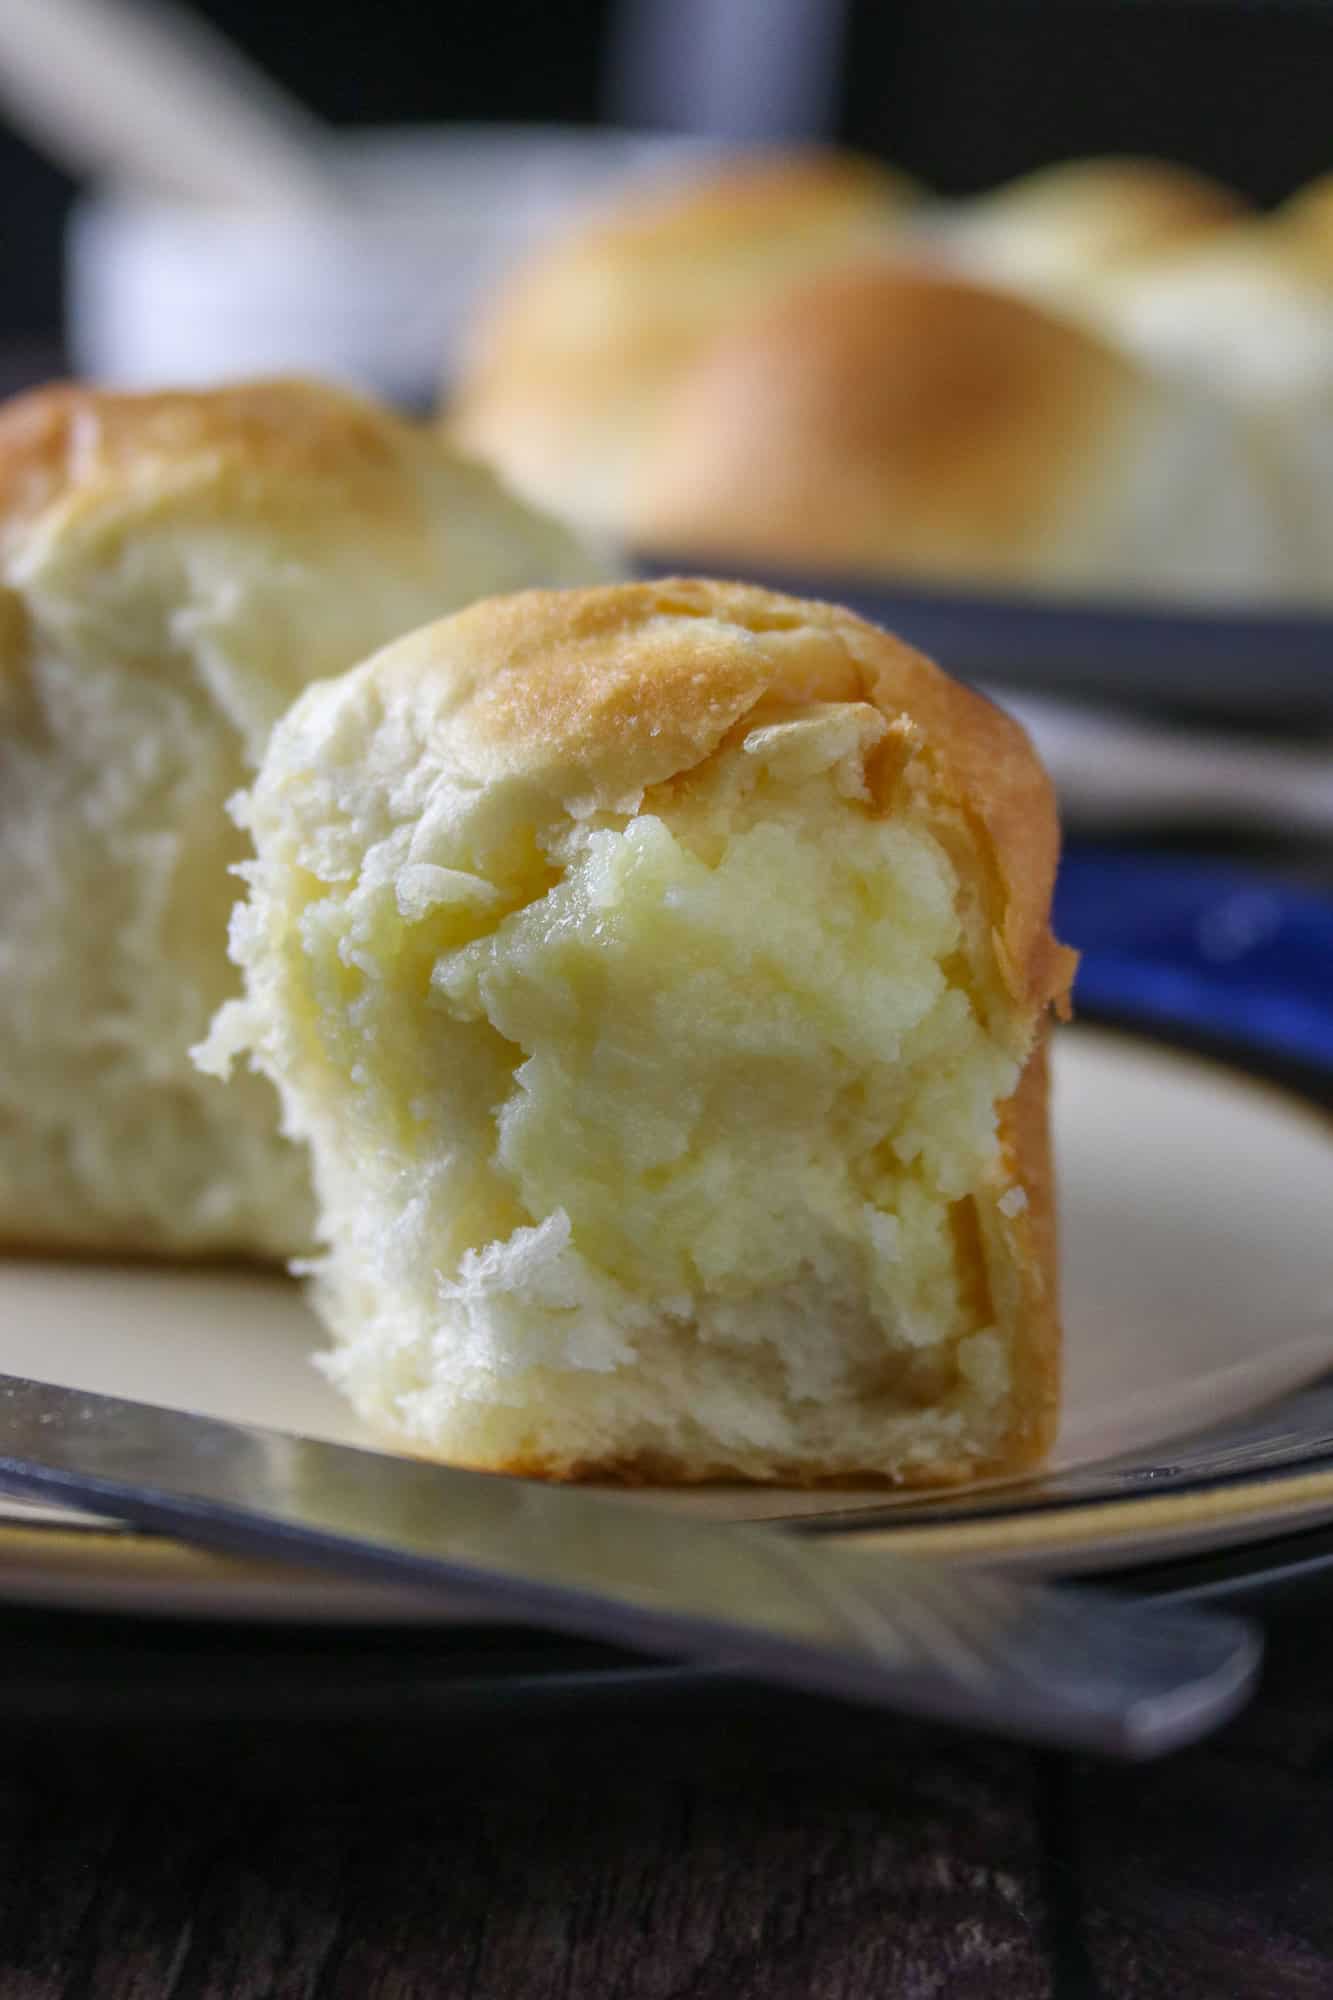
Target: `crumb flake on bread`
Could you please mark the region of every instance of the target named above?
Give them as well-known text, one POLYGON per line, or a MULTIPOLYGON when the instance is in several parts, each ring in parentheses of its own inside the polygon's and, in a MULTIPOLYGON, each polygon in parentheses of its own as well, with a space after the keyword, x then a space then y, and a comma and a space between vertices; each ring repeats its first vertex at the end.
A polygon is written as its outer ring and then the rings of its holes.
POLYGON ((361 668, 303 696, 277 730, 243 813, 257 850, 232 935, 247 994, 220 1015, 204 1059, 217 1069, 246 1052, 280 1087, 289 1125, 311 1144, 322 1208, 314 1297, 335 1335, 328 1370, 372 1425, 454 1461, 562 1477, 939 1480, 1031 1462, 1048 1442, 1054 1413, 1058 1328, 1045 1123, 1044 1020, 1065 995, 1072 963, 1047 928, 1057 837, 1050 787, 1017 725, 895 640, 841 611, 744 586, 686 580, 490 601, 401 641, 361 668))

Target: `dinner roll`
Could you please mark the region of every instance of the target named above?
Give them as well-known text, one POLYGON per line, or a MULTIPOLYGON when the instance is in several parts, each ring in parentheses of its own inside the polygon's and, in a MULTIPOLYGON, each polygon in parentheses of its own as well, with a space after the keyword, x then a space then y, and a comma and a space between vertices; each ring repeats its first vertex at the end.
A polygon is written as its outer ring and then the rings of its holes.
POLYGON ((1224 398, 1248 425, 1281 511, 1281 597, 1317 607, 1333 601, 1333 192, 1317 182, 1264 220, 1218 233, 1197 246, 1127 264, 1106 288, 1100 303, 1107 328, 1130 352, 1161 375, 1224 398))
POLYGON ((1105 325, 1132 352, 1154 365, 1231 396, 1267 405, 1333 394, 1333 227, 1320 226, 1320 197, 1311 189, 1309 203, 1215 234, 1202 242, 1128 262, 1104 288, 1098 308, 1105 325))
POLYGON ((810 152, 731 160, 678 184, 636 193, 546 249, 519 270, 477 326, 445 419, 460 443, 495 463, 522 493, 591 526, 614 532, 623 526, 625 495, 642 452, 656 430, 664 395, 681 371, 719 329, 803 275, 889 233, 911 193, 910 183, 886 168, 839 153, 810 152))
POLYGON ((943 1481, 1030 1464, 1050 1439, 1056 1396, 1058 1324, 1045 1105, 1044 1025, 1072 970, 1047 928, 1058 833, 1050 786, 1019 726, 894 639, 840 610, 736 584, 679 581, 488 601, 399 642, 359 669, 305 693, 276 730, 243 812, 257 850, 231 936, 247 991, 222 1014, 203 1058, 217 1069, 245 1051, 278 1083, 290 1129, 310 1141, 322 1208, 315 1299, 336 1340, 327 1371, 373 1427, 428 1454, 525 1474, 634 1480, 943 1481))
POLYGON ((237 888, 227 871, 246 849, 223 806, 260 757, 271 725, 306 683, 344 668, 398 633, 480 594, 532 581, 585 581, 600 569, 560 528, 530 512, 436 438, 349 394, 290 380, 192 394, 124 395, 60 386, 17 400, 0 413, 0 1240, 10 1247, 125 1252, 286 1254, 308 1243, 311 1204, 303 1155, 278 1134, 276 1097, 258 1076, 227 1092, 194 1070, 187 1053, 236 981, 226 955, 226 922, 237 888))
POLYGON ((1238 193, 1187 167, 1151 158, 1111 157, 1074 160, 1046 167, 958 205, 940 232, 942 241, 964 269, 979 278, 1076 311, 1087 306, 1089 289, 1108 271, 1131 257, 1200 240, 1244 215, 1249 206, 1238 193))
POLYGON ((1162 384, 1089 332, 1017 298, 934 272, 869 261, 815 278, 719 340, 679 386, 631 503, 632 532, 639 544, 674 554, 880 575, 1125 593, 1255 597, 1279 587, 1284 553, 1270 495, 1243 428, 1224 410, 1177 384, 1162 384))

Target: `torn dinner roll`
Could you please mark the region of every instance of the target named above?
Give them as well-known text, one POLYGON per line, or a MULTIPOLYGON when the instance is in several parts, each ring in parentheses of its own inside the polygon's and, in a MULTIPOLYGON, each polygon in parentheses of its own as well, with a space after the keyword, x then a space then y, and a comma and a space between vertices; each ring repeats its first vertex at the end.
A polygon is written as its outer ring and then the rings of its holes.
POLYGON ((0 410, 0 1243, 16 1249, 149 1254, 285 1255, 308 1245, 312 1215, 306 1163, 279 1131, 277 1100, 265 1079, 245 1076, 230 1092, 198 1074, 187 1054, 237 980, 226 951, 227 917, 238 887, 229 870, 246 848, 224 805, 257 764, 273 722, 307 683, 346 667, 400 632, 483 594, 529 582, 587 580, 606 571, 562 529, 521 504, 436 437, 351 394, 287 380, 196 393, 127 395, 68 385, 33 393, 0 410))
POLYGON ((644 1481, 947 1482, 1032 1464, 1050 1441, 1057 1402, 1059 1324, 1046 1108, 1046 1021, 1064 1001, 1073 963, 1048 930, 1058 831, 1050 785, 1019 726, 895 639, 840 610, 737 584, 681 580, 488 601, 400 641, 355 671, 306 692, 277 729, 243 811, 256 851, 232 934, 246 995, 222 1011, 202 1060, 221 1071, 243 1053, 278 1084, 289 1129, 310 1143, 321 1207, 313 1297, 333 1336, 328 1374, 384 1436, 456 1463, 550 1477, 644 1481))

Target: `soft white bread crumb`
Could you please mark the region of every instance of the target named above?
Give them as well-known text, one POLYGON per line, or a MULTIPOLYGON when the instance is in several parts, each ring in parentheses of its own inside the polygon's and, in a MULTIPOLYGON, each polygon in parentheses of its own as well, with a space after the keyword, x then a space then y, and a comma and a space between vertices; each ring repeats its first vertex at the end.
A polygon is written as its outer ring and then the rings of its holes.
POLYGON ((437 439, 348 394, 291 381, 193 394, 130 397, 68 387, 23 398, 0 414, 0 1242, 25 1248, 288 1254, 310 1241, 309 1175, 301 1152, 280 1136, 272 1086, 246 1075, 228 1092, 195 1071, 187 1053, 237 982, 224 947, 228 911, 239 890, 228 869, 247 849, 224 807, 258 760, 272 723, 307 682, 344 668, 400 631, 486 592, 528 582, 586 580, 600 569, 562 530, 517 503, 437 439))
POLYGON ((247 993, 221 1015, 205 1059, 219 1069, 247 1049, 280 1086, 290 1126, 311 1143, 322 1210, 315 1298, 336 1339, 328 1370, 372 1425, 449 1459, 561 1476, 940 1479, 1031 1460, 1051 1431, 1057 1336, 1041 1053, 1043 1014, 1071 969, 1046 929, 1056 827, 1045 777, 1016 727, 893 640, 845 614, 740 586, 683 582, 523 596, 473 607, 303 696, 275 732, 245 813, 257 850, 231 934, 247 993))

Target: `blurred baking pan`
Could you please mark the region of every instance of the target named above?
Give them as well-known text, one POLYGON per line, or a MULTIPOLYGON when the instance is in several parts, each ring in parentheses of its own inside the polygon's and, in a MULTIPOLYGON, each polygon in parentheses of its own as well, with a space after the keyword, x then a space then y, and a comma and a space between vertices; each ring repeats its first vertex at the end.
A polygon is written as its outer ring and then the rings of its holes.
POLYGON ((636 555, 635 570, 646 577, 685 573, 740 574, 794 594, 838 602, 897 633, 966 679, 1141 704, 1193 717, 1276 726, 1333 728, 1333 612, 1134 604, 1079 598, 1048 598, 864 580, 844 575, 777 570, 681 553, 636 555))

